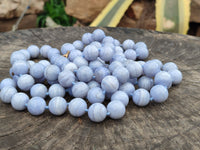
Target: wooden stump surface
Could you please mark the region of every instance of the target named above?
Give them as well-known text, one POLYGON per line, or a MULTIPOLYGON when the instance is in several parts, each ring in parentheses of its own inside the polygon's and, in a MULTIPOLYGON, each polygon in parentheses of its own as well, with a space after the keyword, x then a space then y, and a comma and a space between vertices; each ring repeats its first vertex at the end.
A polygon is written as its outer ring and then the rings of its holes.
MULTIPOLYGON (((90 121, 87 114, 80 118, 74 118, 67 112, 62 116, 58 117, 54 116, 47 112, 38 117, 31 116, 27 111, 18 112, 12 109, 11 105, 0 102, 0 149, 30 149, 34 150, 39 149, 74 149, 78 150, 127 149, 187 149, 199 149, 200 145, 200 67, 200 38, 176 34, 159 33, 159 32, 136 29, 118 28, 102 28, 106 34, 118 39, 122 42, 126 39, 132 39, 136 42, 140 41, 144 41, 148 46, 150 53, 149 59, 159 59, 164 63, 172 61, 176 63, 183 74, 183 80, 181 84, 177 86, 173 86, 169 91, 169 97, 167 101, 161 104, 151 103, 146 107, 142 108, 134 105, 131 99, 126 111, 126 115, 120 120, 113 120, 108 118, 101 123, 94 123, 90 121)), ((0 33, 0 80, 9 77, 9 69, 11 66, 9 60, 10 54, 15 51, 21 49, 25 49, 30 45, 34 44, 40 46, 48 44, 59 49, 65 43, 80 39, 83 33, 88 32, 92 32, 95 28, 83 27, 79 28, 69 27, 64 28, 35 29, 27 30, 23 30, 15 32, 0 33)))

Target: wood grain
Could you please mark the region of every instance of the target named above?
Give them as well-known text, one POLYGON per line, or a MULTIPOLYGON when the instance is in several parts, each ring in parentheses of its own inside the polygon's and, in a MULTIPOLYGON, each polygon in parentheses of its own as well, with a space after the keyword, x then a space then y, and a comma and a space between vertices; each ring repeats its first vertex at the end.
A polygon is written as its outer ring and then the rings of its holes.
MULTIPOLYGON (((47 112, 38 117, 31 116, 27 111, 20 112, 14 111, 9 104, 0 103, 0 149, 55 149, 97 150, 108 149, 169 149, 199 149, 200 145, 200 91, 200 38, 175 34, 170 34, 136 29, 118 28, 102 28, 106 33, 122 41, 128 38, 136 41, 143 41, 147 43, 150 51, 150 55, 149 59, 159 59, 164 63, 171 61, 175 62, 183 74, 183 80, 180 85, 172 87, 169 91, 169 97, 167 101, 161 104, 151 103, 146 108, 141 108, 134 105, 131 100, 128 106, 125 117, 120 120, 113 120, 108 118, 103 122, 98 124, 90 121, 87 115, 80 118, 74 118, 67 113, 60 117, 56 117, 47 112)), ((23 30, 15 32, 0 33, 0 80, 9 76, 9 71, 10 65, 9 60, 10 54, 14 51, 27 47, 32 44, 40 46, 47 44, 60 49, 61 45, 67 42, 73 42, 74 40, 81 39, 81 35, 86 32, 91 32, 95 29, 90 27, 78 28, 67 27, 65 28, 58 28, 23 30)))

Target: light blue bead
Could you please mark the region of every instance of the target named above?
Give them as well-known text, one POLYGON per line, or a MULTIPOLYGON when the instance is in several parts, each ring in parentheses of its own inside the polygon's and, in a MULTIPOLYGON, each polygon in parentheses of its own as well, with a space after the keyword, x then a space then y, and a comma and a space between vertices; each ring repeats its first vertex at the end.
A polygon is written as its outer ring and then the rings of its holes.
POLYGON ((78 82, 74 84, 72 88, 72 93, 74 97, 79 98, 85 98, 87 95, 89 88, 87 84, 83 82, 78 82))
POLYGON ((109 66, 109 69, 112 73, 116 68, 120 67, 123 67, 123 64, 121 62, 117 61, 113 61, 109 66))
POLYGON ((28 60, 29 60, 31 56, 30 55, 29 51, 25 49, 22 49, 18 51, 22 53, 25 55, 27 61, 28 60))
POLYGON ((167 62, 169 63, 165 63, 162 68, 163 71, 168 71, 166 72, 173 70, 177 70, 178 68, 176 64, 172 62, 167 62))
POLYGON ((88 61, 82 57, 78 56, 80 57, 76 57, 73 61, 73 63, 77 65, 78 68, 82 66, 88 66, 88 61))
POLYGON ((104 31, 100 29, 95 29, 92 34, 92 36, 95 41, 99 41, 100 42, 104 39, 105 35, 104 31))
POLYGON ((38 46, 34 45, 32 45, 28 47, 27 50, 29 51, 31 58, 37 58, 39 55, 40 54, 38 46))
POLYGON ((116 54, 117 53, 123 53, 123 49, 119 46, 115 46, 114 50, 116 54))
POLYGON ((100 87, 100 84, 98 82, 94 81, 90 81, 89 83, 88 81, 88 85, 89 89, 96 87, 100 87))
POLYGON ((122 67, 118 67, 112 72, 113 73, 111 74, 117 78, 119 82, 123 84, 123 83, 127 82, 130 76, 129 77, 129 72, 126 68, 122 67))
POLYGON ((97 87, 93 87, 95 88, 92 88, 88 91, 87 96, 88 101, 93 104, 94 103, 102 103, 104 101, 105 97, 105 95, 101 88, 97 87))
POLYGON ((17 83, 17 82, 19 78, 19 76, 17 75, 15 75, 12 77, 15 82, 17 83))
POLYGON ((88 82, 92 79, 93 75, 93 73, 92 69, 87 66, 81 66, 77 71, 77 73, 76 74, 78 79, 83 82, 88 82))
POLYGON ((182 79, 182 73, 178 70, 172 70, 168 72, 170 75, 172 79, 172 83, 173 85, 177 85, 177 84, 181 83, 182 79))
POLYGON ((21 52, 18 51, 14 52, 11 54, 10 60, 10 63, 13 64, 17 61, 20 60, 26 61, 27 60, 26 56, 21 52))
POLYGON ((133 84, 134 85, 136 85, 138 83, 137 78, 131 78, 127 81, 133 84))
POLYGON ((99 54, 98 49, 93 45, 89 45, 85 47, 83 51, 83 55, 88 61, 92 61, 96 60, 99 54))
POLYGON ((89 44, 92 45, 96 47, 98 49, 100 49, 102 46, 100 42, 95 41, 89 44))
POLYGON ((60 71, 59 67, 55 65, 50 65, 46 67, 44 71, 44 76, 47 80, 54 81, 58 79, 58 74, 59 76, 60 71))
POLYGON ((112 61, 118 61, 122 63, 123 65, 126 60, 127 60, 124 54, 122 53, 115 53, 112 58, 112 61))
POLYGON ((62 86, 65 88, 71 87, 72 86, 72 82, 76 81, 75 80, 75 76, 74 73, 68 70, 65 70, 61 72, 58 77, 58 81, 61 85, 62 86))
POLYGON ((154 59, 150 61, 154 61, 159 65, 160 69, 161 69, 163 65, 161 61, 157 59, 154 59))
POLYGON ((67 53, 69 51, 75 50, 75 48, 73 44, 69 43, 66 43, 62 45, 61 50, 61 54, 63 54, 63 55, 67 53))
POLYGON ((59 97, 64 97, 65 95, 65 89, 59 84, 55 84, 51 85, 48 92, 50 97, 50 98, 59 97))
POLYGON ((14 87, 8 86, 6 87, 5 87, 1 89, 0 97, 2 101, 2 102, 6 103, 10 103, 13 95, 17 93, 17 91, 14 87))
POLYGON ((60 51, 56 48, 50 48, 47 54, 48 59, 50 60, 52 56, 57 55, 57 54, 60 55, 60 51))
POLYGON ((48 45, 43 45, 40 49, 40 54, 42 57, 47 58, 48 56, 48 52, 52 47, 48 45))
POLYGON ((107 36, 103 38, 102 42, 103 44, 106 43, 113 43, 114 41, 114 40, 111 36, 107 36))
POLYGON ((124 53, 124 54, 127 59, 136 60, 136 52, 132 49, 127 49, 124 53))
POLYGON ((40 83, 33 85, 30 90, 30 93, 32 97, 40 97, 45 98, 46 97, 47 89, 45 85, 43 84, 38 84, 40 83))
POLYGON ((145 63, 145 61, 137 61, 142 67, 145 63))
POLYGON ((28 73, 29 67, 28 63, 27 62, 22 60, 19 60, 15 62, 12 67, 12 70, 15 75, 20 75, 28 73))
POLYGON ((43 114, 45 110, 46 104, 45 100, 43 98, 39 97, 34 97, 30 99, 27 104, 27 108, 29 112, 30 113, 32 114, 30 115, 35 115, 37 116, 43 114))
POLYGON ((109 47, 114 50, 115 46, 113 43, 109 43, 107 42, 103 44, 103 47, 109 47))
POLYGON ((111 97, 111 101, 118 101, 122 102, 125 106, 127 106, 129 102, 129 96, 127 95, 128 94, 123 91, 116 91, 111 97))
POLYGON ((68 109, 71 115, 75 117, 80 117, 84 115, 85 113, 86 108, 87 110, 87 104, 83 99, 79 98, 75 98, 71 100, 69 104, 68 109))
POLYGON ((125 115, 126 109, 124 105, 121 101, 111 101, 107 106, 107 110, 110 114, 109 117, 113 119, 120 119, 125 115))
POLYGON ((71 62, 69 62, 69 63, 63 66, 63 70, 69 70, 73 72, 79 68, 76 66, 77 65, 71 62))
POLYGON ((101 85, 102 89, 109 93, 113 93, 118 90, 119 86, 119 82, 116 77, 110 75, 105 77, 104 77, 101 83, 101 85))
POLYGON ((83 42, 79 40, 77 40, 73 42, 73 46, 76 48, 74 49, 83 50, 84 46, 83 42))
POLYGON ((130 74, 130 78, 135 78, 140 77, 143 73, 143 69, 141 65, 137 62, 135 61, 131 61, 133 62, 130 62, 126 64, 125 65, 128 70, 130 74))
POLYGON ((31 60, 30 60, 28 61, 27 61, 29 68, 33 65, 35 64, 35 62, 31 60))
POLYGON ((34 84, 35 83, 34 78, 30 75, 27 74, 20 76, 17 82, 18 87, 23 91, 27 91, 30 90, 30 89, 34 84))
POLYGON ((16 83, 13 79, 9 78, 6 78, 2 80, 0 84, 0 90, 4 88, 5 87, 10 86, 15 88, 16 87, 16 83))
POLYGON ((11 104, 14 109, 19 111, 27 109, 26 108, 25 104, 27 104, 29 100, 29 97, 24 93, 20 93, 22 92, 18 93, 17 93, 13 95, 11 100, 11 104))
POLYGON ((148 91, 144 89, 137 89, 133 94, 132 98, 134 103, 139 106, 144 106, 148 105, 148 104, 150 101, 150 95, 148 91))
POLYGON ((161 71, 157 73, 154 78, 154 81, 156 85, 162 85, 168 88, 169 89, 172 85, 172 80, 171 76, 168 72, 164 71, 161 71))
POLYGON ((136 53, 138 57, 137 58, 141 60, 142 60, 146 59, 149 55, 149 52, 147 48, 142 47, 138 47, 136 50, 136 53))
POLYGON ((133 49, 135 44, 133 40, 128 39, 124 41, 122 45, 124 49, 125 50, 129 49, 133 49))
POLYGON ((148 91, 152 88, 153 84, 154 84, 153 79, 146 76, 142 76, 138 81, 138 87, 141 88, 146 89, 148 91))
POLYGON ((99 103, 95 103, 91 105, 88 110, 88 117, 89 117, 91 121, 96 122, 100 122, 104 120, 106 118, 107 112, 106 108, 103 104, 99 103))
POLYGON ((52 55, 50 59, 49 59, 51 64, 55 64, 55 62, 57 59, 58 58, 62 55, 58 54, 54 54, 56 55, 52 55))
POLYGON ((97 68, 96 68, 94 73, 95 79, 96 81, 100 83, 105 76, 110 75, 110 72, 107 68, 103 67, 99 67, 97 68))
POLYGON ((167 101, 168 96, 168 92, 167 88, 166 88, 162 85, 155 85, 155 87, 154 85, 150 91, 150 94, 153 99, 153 101, 160 103, 165 101, 166 99, 167 101))
POLYGON ((82 53, 80 50, 72 50, 69 54, 68 59, 71 61, 73 61, 76 57, 81 56, 81 58, 83 54, 82 53))
POLYGON ((137 42, 134 46, 134 48, 135 50, 140 47, 145 48, 147 48, 147 45, 143 42, 137 42))
POLYGON ((114 54, 114 50, 112 48, 108 47, 102 47, 100 50, 100 51, 99 55, 102 60, 107 61, 111 61, 114 54))
POLYGON ((113 44, 116 46, 120 46, 121 44, 119 40, 115 39, 114 38, 113 44))
POLYGON ((50 65, 52 64, 48 61, 46 60, 40 60, 38 63, 42 64, 44 67, 45 68, 50 65))
POLYGON ((57 116, 61 115, 65 113, 67 108, 67 103, 65 99, 61 97, 53 97, 55 98, 51 99, 48 105, 49 106, 49 110, 53 115, 57 115, 57 116))
POLYGON ((135 90, 135 88, 133 84, 129 82, 127 82, 125 83, 121 85, 120 84, 119 90, 123 91, 129 95, 127 96, 131 96, 131 95, 135 90))
POLYGON ((92 42, 93 42, 92 34, 90 33, 84 33, 82 37, 82 40, 83 44, 87 45, 91 43, 92 42))
POLYGON ((34 76, 33 77, 38 79, 43 77, 44 75, 44 71, 45 67, 41 64, 39 63, 35 63, 35 64, 31 66, 30 71, 30 75, 34 76))
POLYGON ((56 65, 60 68, 63 68, 61 67, 69 63, 69 61, 66 57, 62 56, 61 56, 57 57, 57 58, 54 63, 56 65))
POLYGON ((149 77, 154 77, 160 70, 160 66, 158 65, 159 64, 154 61, 147 61, 143 66, 143 70, 145 75, 149 77))
POLYGON ((94 60, 96 61, 92 61, 89 63, 89 67, 94 71, 99 67, 102 67, 104 65, 98 60, 94 60))

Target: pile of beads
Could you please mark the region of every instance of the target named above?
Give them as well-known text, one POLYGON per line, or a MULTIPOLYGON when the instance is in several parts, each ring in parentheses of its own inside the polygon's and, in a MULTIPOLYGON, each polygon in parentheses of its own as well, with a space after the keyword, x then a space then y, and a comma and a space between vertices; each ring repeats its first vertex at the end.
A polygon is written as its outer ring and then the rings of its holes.
POLYGON ((61 51, 48 45, 44 45, 39 49, 36 45, 32 45, 25 49, 19 50, 12 53, 10 58, 10 62, 12 66, 10 70, 10 76, 13 78, 7 78, 1 81, 0 88, 1 92, 0 97, 4 103, 10 103, 15 110, 21 111, 26 109, 33 115, 41 115, 47 109, 54 115, 61 115, 65 113, 67 109, 72 116, 79 117, 83 115, 87 112, 90 119, 95 122, 101 122, 108 116, 113 119, 119 119, 123 117, 130 97, 137 106, 147 106, 151 100, 158 103, 166 101, 168 97, 168 89, 173 85, 179 84, 182 79, 182 74, 178 69, 177 65, 172 62, 169 62, 163 65, 161 61, 157 59, 143 61, 148 57, 149 53, 147 46, 144 42, 139 42, 135 44, 133 40, 127 39, 122 44, 116 39, 110 36, 106 36, 103 30, 97 29, 90 33, 84 33, 81 41, 77 40, 72 43, 66 43, 61 47, 61 51), (64 98, 67 93, 75 98, 68 103, 64 98), (41 60, 37 63, 31 60, 39 57, 40 54, 46 60, 41 60), (102 104, 105 99, 111 100, 106 107, 102 104), (51 99, 47 106, 45 99, 48 95, 51 99), (88 109, 85 99, 91 104, 88 109), (31 98, 24 92, 30 91, 31 98), (44 83, 48 83, 50 86, 48 90, 44 83))

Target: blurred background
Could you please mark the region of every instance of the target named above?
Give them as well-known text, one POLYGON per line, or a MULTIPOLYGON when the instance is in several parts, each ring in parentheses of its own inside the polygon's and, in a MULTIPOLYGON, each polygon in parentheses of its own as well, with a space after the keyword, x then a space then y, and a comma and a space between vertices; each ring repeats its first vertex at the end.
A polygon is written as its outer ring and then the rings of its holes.
POLYGON ((25 29, 47 27, 70 26, 100 26, 123 27, 138 28, 154 30, 171 32, 175 32, 183 34, 187 34, 196 36, 200 36, 200 0, 0 0, 0 32, 13 31, 20 29, 25 29))

